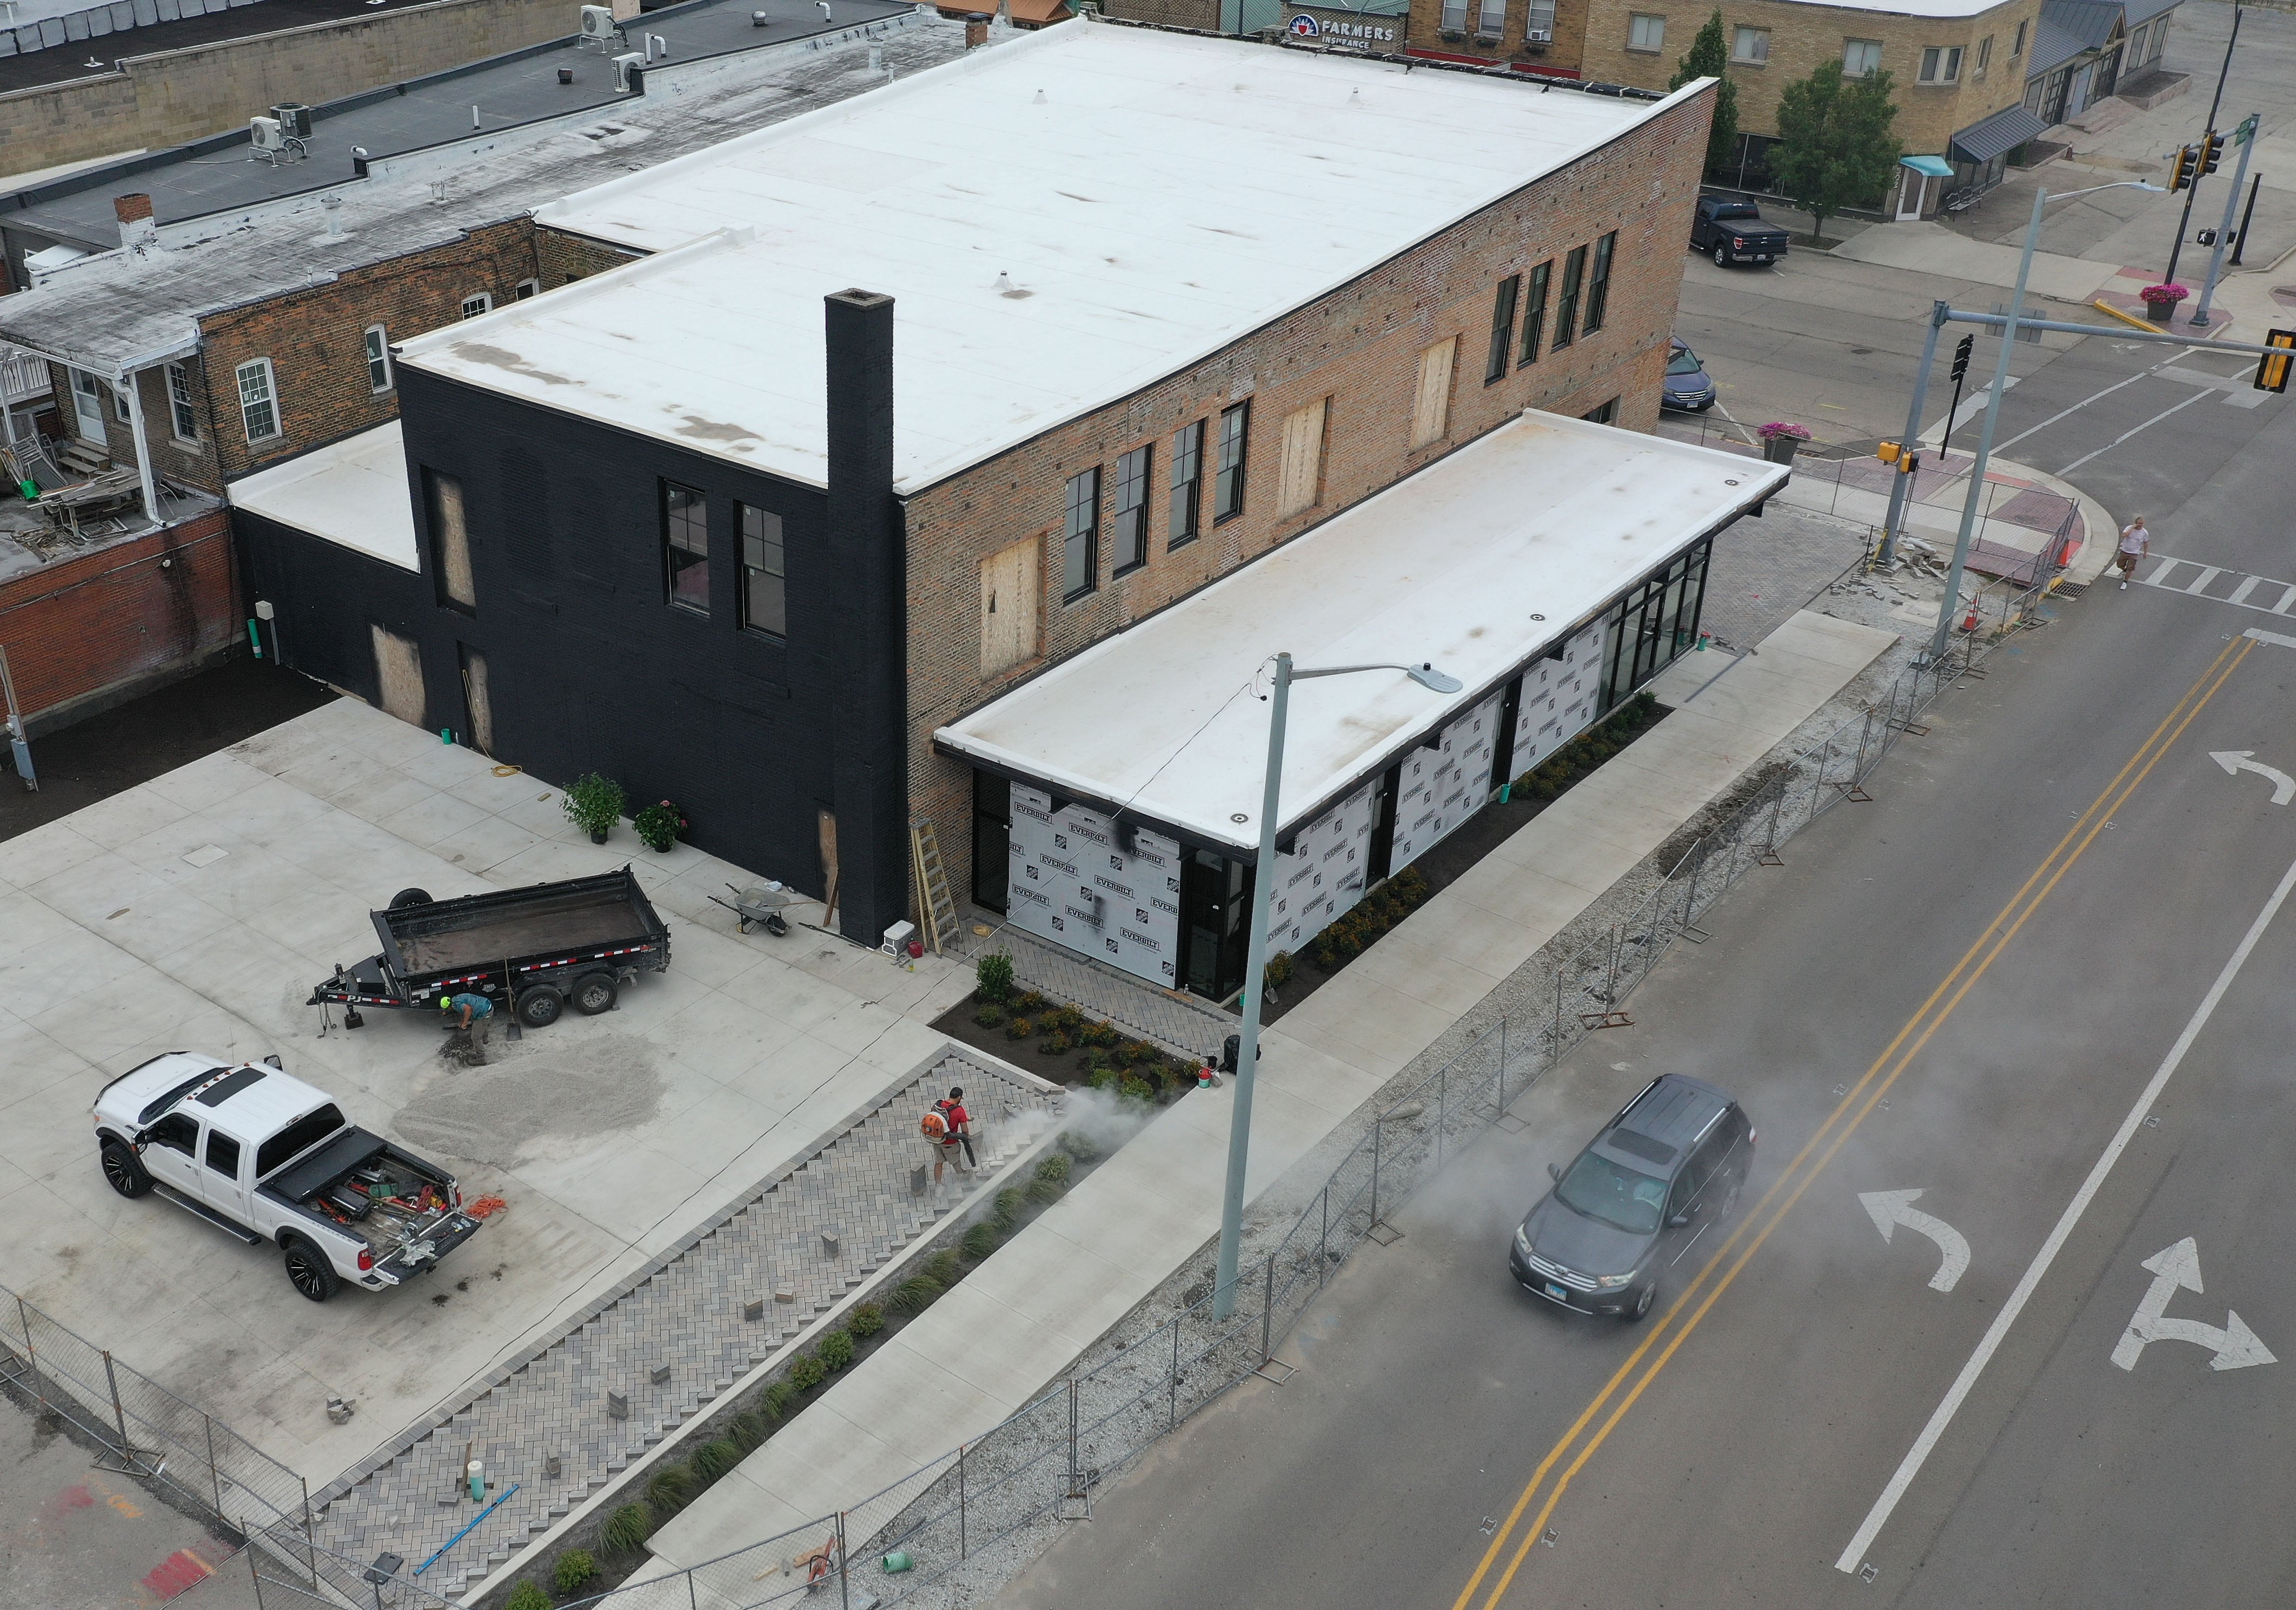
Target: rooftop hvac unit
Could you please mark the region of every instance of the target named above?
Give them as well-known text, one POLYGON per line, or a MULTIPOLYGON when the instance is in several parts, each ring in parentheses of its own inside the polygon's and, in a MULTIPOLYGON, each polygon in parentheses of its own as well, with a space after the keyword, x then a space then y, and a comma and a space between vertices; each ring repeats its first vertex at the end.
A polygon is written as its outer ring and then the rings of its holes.
POLYGON ((601 42, 611 39, 615 36, 616 29, 611 8, 604 5, 586 4, 580 7, 580 37, 586 41, 601 42))
POLYGON ((262 152, 279 152, 285 148, 286 136, 279 119, 272 117, 258 116, 250 119, 250 139, 254 149, 262 152))
POLYGON ((646 64, 646 58, 642 53, 628 53, 612 58, 617 92, 628 93, 636 83, 642 83, 644 70, 646 64))
POLYGON ((308 139, 312 132, 312 118, 310 109, 303 103, 287 103, 273 106, 271 110, 272 118, 277 121, 283 134, 295 138, 308 139))

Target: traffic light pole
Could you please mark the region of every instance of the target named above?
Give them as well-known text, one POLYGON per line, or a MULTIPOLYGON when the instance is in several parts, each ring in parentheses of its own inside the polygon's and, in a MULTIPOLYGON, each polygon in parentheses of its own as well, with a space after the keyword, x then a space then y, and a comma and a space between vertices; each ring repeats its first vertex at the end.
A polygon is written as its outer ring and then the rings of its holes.
POLYGON ((1898 472, 1893 476, 1880 547, 1875 560, 1883 568, 1895 564, 1900 524, 1913 475, 1903 468, 1908 457, 1916 455, 1926 392, 1941 330, 1951 313, 1950 304, 1941 300, 1933 302, 1924 348, 1908 412, 1908 423, 1901 443, 1898 472))
MULTIPOLYGON (((2206 125, 2207 131, 2201 148, 2204 156, 2215 138, 2216 119, 2220 107, 2231 61, 2243 19, 2243 9, 2238 0, 2234 0, 2233 19, 2226 52, 2206 125)), ((2183 244, 2188 232, 2193 204, 2207 165, 2204 159, 2195 171, 2163 279, 2164 283, 2173 283, 2183 244)))
POLYGON ((2204 328, 2210 323, 2210 306, 2227 248, 2227 238, 2231 232, 2254 146, 2260 117, 2253 113, 2232 134, 2241 149, 2234 176, 2227 193, 2223 218, 2216 236, 2201 300, 2190 323, 2196 328, 2204 328))
POLYGON ((2162 280, 2162 283, 2173 283, 2184 242, 2189 232, 2190 221, 2200 183, 2206 175, 2207 157, 2218 137, 2211 126, 2198 146, 2184 148, 2177 159, 2180 169, 2187 153, 2194 153, 2191 181, 2185 188, 2186 198, 2162 280))

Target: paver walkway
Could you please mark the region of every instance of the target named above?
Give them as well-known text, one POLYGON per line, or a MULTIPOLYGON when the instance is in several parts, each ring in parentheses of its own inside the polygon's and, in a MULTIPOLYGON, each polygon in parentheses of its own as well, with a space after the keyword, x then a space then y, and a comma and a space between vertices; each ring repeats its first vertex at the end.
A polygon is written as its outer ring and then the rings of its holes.
POLYGON ((981 952, 1001 949, 1013 956, 1016 981, 1046 996, 1075 1005, 1090 1018, 1104 1020, 1181 1056, 1201 1056, 1218 1048, 1226 1035, 1235 1031, 1235 1020, 1209 1004, 1168 992, 1087 958, 1059 949, 1008 924, 1000 926, 991 939, 975 941, 981 952))
POLYGON ((433 1415, 313 1499, 318 1542, 351 1559, 368 1560, 387 1548, 414 1566, 439 1550, 477 1512, 459 1487, 466 1457, 483 1458, 491 1491, 519 1490, 423 1574, 425 1587, 448 1596, 481 1579, 750 1371, 803 1337, 838 1301, 936 1221, 995 1187, 1001 1167, 1049 1129, 1064 1097, 1058 1088, 950 1047, 832 1130, 799 1164, 756 1189, 633 1280, 584 1311, 563 1333, 474 1387, 467 1400, 433 1415), (915 1194, 923 1154, 917 1117, 954 1082, 967 1088, 980 1167, 915 1194), (610 1414, 609 1392, 627 1400, 623 1417, 610 1414), (549 1456, 560 1458, 559 1474, 545 1474, 549 1456), (745 1317, 750 1302, 763 1304, 758 1319, 745 1317))
MULTIPOLYGON (((1324 1138, 1610 887, 1850 681, 1896 640, 1890 634, 1803 611, 1674 713, 1555 802, 1291 1012, 1266 1036, 1256 1097, 1248 1196, 1255 1196, 1324 1138)), ((1208 1243, 1219 1220, 1233 1085, 1177 1103, 931 1308, 653 1537, 651 1577, 729 1553, 867 1498, 1021 1409, 1208 1243)))

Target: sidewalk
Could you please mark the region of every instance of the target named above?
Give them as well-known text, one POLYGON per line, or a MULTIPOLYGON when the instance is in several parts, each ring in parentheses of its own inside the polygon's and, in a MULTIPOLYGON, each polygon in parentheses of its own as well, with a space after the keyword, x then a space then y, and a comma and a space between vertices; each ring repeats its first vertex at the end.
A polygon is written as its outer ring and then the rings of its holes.
MULTIPOLYGON (((1835 257, 2009 289, 2016 283, 2021 251, 2017 246, 1973 240, 1933 222, 1908 222, 1866 231, 1832 251, 1835 257)), ((2037 251, 2029 280, 2030 292, 2063 302, 2086 303, 2097 294, 2115 275, 2118 265, 2037 251)))
MULTIPOLYGON (((1248 1192, 1256 1197, 1589 906, 1896 641, 1882 631, 1803 611, 1669 718, 1561 799, 1295 1009, 1265 1037, 1248 1192)), ((865 1498, 1022 1409, 1209 1241, 1218 1226, 1232 1087, 1197 1094, 1170 1110, 783 1431, 656 1534, 644 1578, 659 1577, 782 1532, 865 1498)))

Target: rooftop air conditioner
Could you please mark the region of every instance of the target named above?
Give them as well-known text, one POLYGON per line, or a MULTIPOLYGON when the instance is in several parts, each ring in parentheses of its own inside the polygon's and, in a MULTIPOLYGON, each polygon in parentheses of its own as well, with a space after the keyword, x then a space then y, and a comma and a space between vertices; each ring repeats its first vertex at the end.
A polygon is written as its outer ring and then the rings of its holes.
POLYGON ((618 93, 628 93, 636 83, 642 83, 644 70, 646 64, 646 57, 641 53, 627 53, 612 58, 618 93))
POLYGON ((302 103, 288 103, 273 106, 270 116, 276 119, 284 134, 291 137, 308 139, 312 134, 312 118, 310 109, 302 103))
POLYGON ((286 137, 279 119, 271 117, 258 116, 250 119, 250 137, 253 149, 265 152, 276 152, 283 150, 286 137))
POLYGON ((580 37, 585 41, 602 42, 609 40, 615 37, 616 28, 611 7, 604 5, 586 4, 580 7, 580 37))

